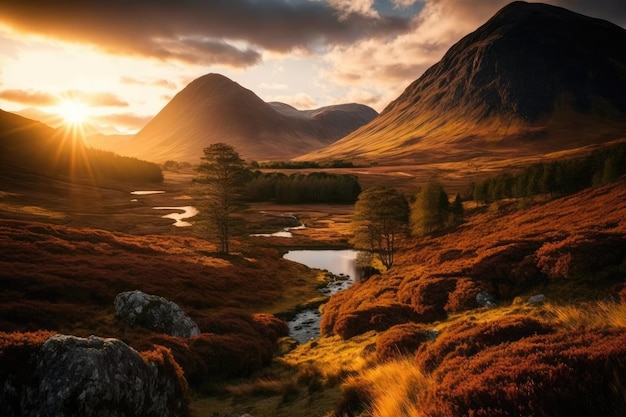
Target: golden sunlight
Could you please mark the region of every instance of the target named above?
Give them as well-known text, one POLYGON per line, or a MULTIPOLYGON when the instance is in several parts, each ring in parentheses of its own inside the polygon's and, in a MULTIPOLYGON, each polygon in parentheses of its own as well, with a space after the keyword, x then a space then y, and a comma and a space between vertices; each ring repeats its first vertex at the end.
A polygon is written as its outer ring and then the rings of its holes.
POLYGON ((57 112, 64 120, 67 124, 72 125, 81 125, 86 122, 90 115, 90 108, 86 105, 78 101, 72 100, 64 100, 59 103, 57 108, 57 112))

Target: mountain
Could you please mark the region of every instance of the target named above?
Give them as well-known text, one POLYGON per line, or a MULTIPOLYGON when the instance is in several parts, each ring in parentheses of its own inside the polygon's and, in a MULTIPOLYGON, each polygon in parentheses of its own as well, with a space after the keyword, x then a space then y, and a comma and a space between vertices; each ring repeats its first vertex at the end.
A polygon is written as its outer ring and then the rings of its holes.
POLYGON ((71 129, 54 129, 40 122, 0 110, 0 181, 3 186, 16 186, 16 179, 46 183, 40 176, 50 177, 82 178, 96 181, 110 179, 129 181, 143 181, 158 182, 163 180, 160 168, 155 164, 127 157, 122 157, 111 152, 89 149, 71 129))
POLYGON ((442 59, 415 81, 373 121, 324 149, 298 159, 342 159, 392 162, 459 161, 481 156, 513 154, 530 155, 563 150, 626 136, 626 30, 608 22, 588 17, 555 6, 517 1, 504 7, 486 23, 451 47, 442 59))
POLYGON ((223 142, 233 146, 245 160, 285 160, 324 147, 370 121, 378 114, 372 108, 357 104, 346 104, 326 107, 315 110, 301 111, 282 103, 266 103, 251 91, 219 74, 208 74, 193 81, 175 96, 157 115, 122 148, 119 152, 158 162, 169 160, 198 162, 204 148, 213 143, 223 142))

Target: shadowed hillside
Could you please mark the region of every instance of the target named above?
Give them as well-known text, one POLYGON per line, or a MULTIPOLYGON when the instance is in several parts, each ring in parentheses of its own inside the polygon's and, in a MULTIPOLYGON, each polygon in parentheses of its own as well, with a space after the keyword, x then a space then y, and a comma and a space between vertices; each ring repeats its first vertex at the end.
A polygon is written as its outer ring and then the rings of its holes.
POLYGON ((301 111, 283 103, 266 103, 249 90, 221 75, 208 74, 193 81, 180 92, 133 138, 120 149, 122 153, 158 162, 173 160, 196 163, 202 155, 202 150, 213 143, 224 142, 234 147, 246 160, 284 160, 326 146, 372 120, 377 115, 374 110, 364 105, 346 104, 326 107, 315 110, 301 111))
POLYGON ((5 181, 11 178, 22 178, 33 175, 61 176, 71 178, 91 179, 95 181, 110 180, 160 182, 163 178, 160 168, 155 164, 128 157, 124 157, 108 152, 90 149, 85 146, 80 135, 69 128, 53 129, 42 123, 0 110, 0 173, 5 181))
POLYGON ((498 158, 533 155, 569 149, 626 136, 626 124, 626 31, 611 23, 577 14, 561 8, 538 3, 514 2, 505 7, 482 26, 450 48, 441 61, 434 65, 415 81, 372 122, 323 150, 306 155, 301 159, 339 159, 377 161, 382 163, 456 161, 485 156, 498 158))

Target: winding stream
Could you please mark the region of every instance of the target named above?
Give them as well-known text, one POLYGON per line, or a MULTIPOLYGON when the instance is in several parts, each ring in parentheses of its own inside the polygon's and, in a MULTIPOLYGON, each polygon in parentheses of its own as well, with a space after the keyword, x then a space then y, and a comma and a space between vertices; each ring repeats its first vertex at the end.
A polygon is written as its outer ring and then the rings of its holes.
MULTIPOLYGON (((283 258, 293 261, 301 263, 311 268, 326 270, 340 278, 330 283, 319 291, 325 295, 332 295, 347 288, 355 282, 360 273, 356 263, 356 259, 358 251, 352 250, 293 250, 285 254, 283 258)), ((320 329, 321 313, 316 309, 307 309, 297 313, 294 318, 287 322, 289 327, 291 337, 302 343, 320 337, 320 329)))

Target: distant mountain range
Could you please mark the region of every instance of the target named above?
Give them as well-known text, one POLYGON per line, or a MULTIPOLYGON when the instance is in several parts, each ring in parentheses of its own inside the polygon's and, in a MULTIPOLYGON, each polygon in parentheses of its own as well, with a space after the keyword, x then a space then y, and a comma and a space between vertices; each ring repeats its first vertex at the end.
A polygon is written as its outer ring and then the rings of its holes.
MULTIPOLYGON (((115 140, 111 142, 118 152, 157 162, 172 160, 195 163, 199 162, 203 149, 216 142, 223 142, 233 146, 245 160, 286 160, 326 146, 372 120, 378 115, 372 108, 358 104, 346 104, 330 106, 314 110, 301 111, 282 103, 266 103, 251 91, 219 74, 208 74, 193 81, 182 90, 139 132, 128 141, 115 140)), ((99 138, 96 146, 107 147, 104 138, 99 138)))
POLYGON ((451 47, 442 59, 414 82, 373 121, 331 145, 300 158, 307 160, 340 159, 397 163, 444 162, 465 160, 479 156, 518 155, 532 155, 574 148, 626 136, 626 30, 605 21, 591 18, 558 7, 537 3, 513 2, 502 9, 483 25, 451 47))

